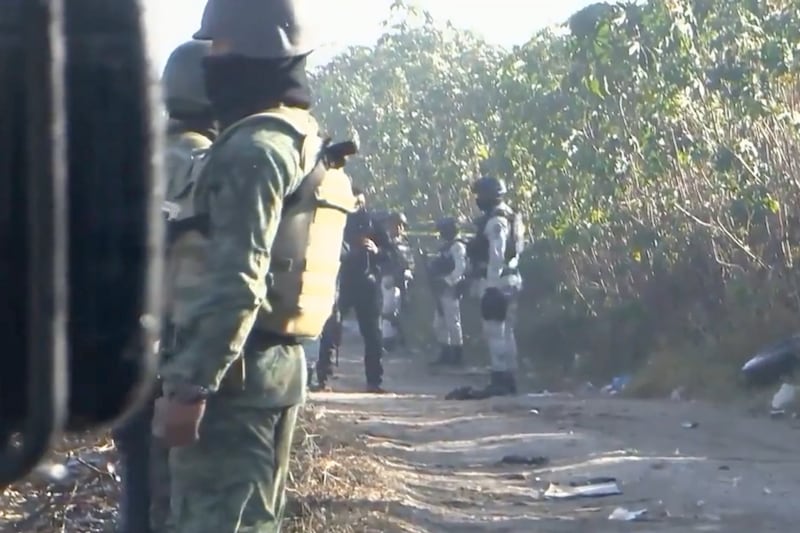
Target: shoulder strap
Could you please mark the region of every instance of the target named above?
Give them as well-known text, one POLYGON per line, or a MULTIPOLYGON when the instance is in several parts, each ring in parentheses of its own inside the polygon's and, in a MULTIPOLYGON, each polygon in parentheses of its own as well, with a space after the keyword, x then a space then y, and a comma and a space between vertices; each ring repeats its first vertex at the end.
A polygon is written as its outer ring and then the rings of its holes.
POLYGON ((278 122, 290 128, 294 133, 303 138, 303 143, 301 151, 301 164, 305 174, 310 174, 320 157, 324 143, 320 135, 318 122, 304 109, 281 106, 250 115, 227 127, 218 138, 215 145, 220 146, 237 131, 244 127, 255 126, 272 122, 278 122))

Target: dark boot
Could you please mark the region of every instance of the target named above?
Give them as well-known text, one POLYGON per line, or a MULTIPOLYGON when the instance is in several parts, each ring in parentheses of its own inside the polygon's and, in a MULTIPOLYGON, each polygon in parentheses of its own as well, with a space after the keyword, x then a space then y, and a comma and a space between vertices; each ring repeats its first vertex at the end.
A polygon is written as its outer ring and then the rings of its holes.
POLYGON ((317 385, 314 391, 324 391, 329 390, 327 382, 330 377, 331 373, 325 368, 323 368, 318 365, 316 371, 317 381, 317 385))
POLYGON ((458 366, 463 365, 463 346, 460 345, 450 346, 451 354, 451 364, 458 366))
POLYGON ((452 358, 451 351, 451 347, 442 345, 438 358, 430 363, 431 366, 444 366, 450 364, 451 358, 452 358))
POLYGON ((505 377, 508 393, 508 394, 512 395, 516 395, 518 391, 517 386, 516 380, 515 376, 513 372, 507 372, 505 377))
POLYGON ((498 372, 492 371, 490 374, 490 382, 481 392, 481 396, 485 398, 502 395, 505 388, 503 377, 504 372, 498 372))

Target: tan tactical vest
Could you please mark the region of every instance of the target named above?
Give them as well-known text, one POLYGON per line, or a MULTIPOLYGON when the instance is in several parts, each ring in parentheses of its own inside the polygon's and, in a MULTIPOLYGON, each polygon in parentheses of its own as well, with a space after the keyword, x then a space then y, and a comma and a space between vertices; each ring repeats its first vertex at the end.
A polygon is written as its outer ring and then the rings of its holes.
POLYGON ((187 315, 185 305, 186 299, 184 295, 198 288, 205 270, 205 263, 207 238, 201 231, 187 223, 195 217, 193 192, 195 183, 201 169, 204 157, 212 143, 208 137, 196 132, 184 132, 167 138, 165 171, 167 176, 166 197, 163 210, 170 226, 181 228, 174 235, 168 244, 165 266, 165 278, 163 299, 165 316, 174 324, 178 326, 186 325, 187 315))
MULTIPOLYGON (((259 313, 255 327, 270 332, 303 338, 318 336, 331 312, 336 294, 336 282, 340 265, 340 254, 347 215, 356 210, 356 198, 353 193, 351 180, 338 165, 331 165, 326 155, 326 147, 319 134, 318 124, 306 110, 282 107, 248 117, 228 128, 215 142, 219 144, 244 125, 277 121, 288 126, 302 139, 301 166, 306 174, 297 190, 285 199, 280 223, 273 243, 266 304, 259 313)), ((205 202, 196 196, 194 206, 197 216, 202 216, 205 202)), ((201 170, 199 181, 204 180, 201 170)))

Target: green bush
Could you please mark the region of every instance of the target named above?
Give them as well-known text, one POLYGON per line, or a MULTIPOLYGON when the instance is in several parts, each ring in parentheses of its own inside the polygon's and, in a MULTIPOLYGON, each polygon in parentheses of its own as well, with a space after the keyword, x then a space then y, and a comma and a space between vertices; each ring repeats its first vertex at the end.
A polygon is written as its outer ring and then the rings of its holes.
POLYGON ((800 242, 800 11, 793 0, 662 0, 641 4, 594 4, 575 14, 563 27, 540 31, 525 45, 506 52, 397 1, 383 38, 373 47, 351 48, 314 74, 323 124, 339 135, 357 131, 363 151, 351 173, 383 207, 404 209, 415 225, 447 213, 474 214, 467 184, 480 173, 495 174, 511 183, 514 204, 526 214, 533 242, 523 263, 526 285, 520 312, 519 342, 523 355, 543 372, 573 374, 595 378, 638 369, 640 390, 659 389, 678 381, 703 383, 722 368, 734 370, 759 344, 794 331, 800 299, 794 268, 800 242))

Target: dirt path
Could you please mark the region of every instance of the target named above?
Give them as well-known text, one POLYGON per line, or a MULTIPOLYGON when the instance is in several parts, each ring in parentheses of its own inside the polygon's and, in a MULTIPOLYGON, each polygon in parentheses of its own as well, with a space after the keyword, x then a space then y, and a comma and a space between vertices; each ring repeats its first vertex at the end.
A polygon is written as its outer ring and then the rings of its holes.
POLYGON ((333 385, 335 392, 314 394, 311 401, 367 447, 368 452, 385 466, 379 483, 387 489, 379 499, 348 504, 367 507, 383 521, 382 531, 437 532, 684 532, 699 531, 737 533, 796 531, 800 515, 800 426, 795 422, 759 419, 693 403, 532 394, 478 401, 444 401, 443 394, 464 383, 480 384, 484 378, 431 373, 424 365, 396 355, 386 361, 386 387, 395 393, 385 396, 361 394, 364 382, 359 343, 345 348, 333 385), (623 495, 562 501, 547 500, 542 493, 550 481, 562 482, 599 476, 617 478, 623 495), (616 507, 648 510, 645 521, 623 522, 608 520, 616 507), (540 467, 502 464, 500 460, 509 455, 546 457, 550 462, 540 467), (694 428, 682 427, 688 421, 698 423, 694 428))

